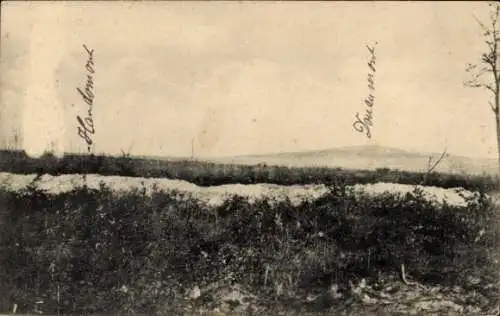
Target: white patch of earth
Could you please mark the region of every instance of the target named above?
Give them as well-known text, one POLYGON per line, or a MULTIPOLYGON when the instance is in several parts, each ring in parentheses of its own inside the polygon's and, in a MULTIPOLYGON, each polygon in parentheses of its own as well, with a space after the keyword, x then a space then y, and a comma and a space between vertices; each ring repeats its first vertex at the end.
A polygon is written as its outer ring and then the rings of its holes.
MULTIPOLYGON (((246 197, 251 203, 268 196, 271 200, 278 201, 288 198, 295 206, 307 200, 311 201, 319 198, 329 192, 327 186, 321 184, 299 185, 286 186, 273 184, 232 184, 204 187, 182 180, 162 178, 152 178, 109 176, 94 174, 89 174, 85 177, 81 174, 70 174, 55 176, 45 174, 38 178, 35 174, 24 175, 0 172, 0 187, 10 191, 19 191, 24 189, 32 183, 38 188, 50 194, 60 194, 85 185, 92 189, 99 189, 101 183, 115 192, 126 192, 134 189, 145 190, 145 195, 150 195, 155 191, 183 193, 209 205, 214 206, 219 205, 232 196, 239 196, 246 197)), ((423 196, 438 205, 444 201, 451 205, 463 207, 467 205, 466 198, 478 198, 479 193, 468 191, 462 188, 454 188, 448 189, 437 187, 400 184, 379 182, 372 184, 357 184, 350 187, 355 194, 367 194, 371 196, 378 196, 384 194, 401 195, 412 194, 416 188, 422 189, 423 196)))

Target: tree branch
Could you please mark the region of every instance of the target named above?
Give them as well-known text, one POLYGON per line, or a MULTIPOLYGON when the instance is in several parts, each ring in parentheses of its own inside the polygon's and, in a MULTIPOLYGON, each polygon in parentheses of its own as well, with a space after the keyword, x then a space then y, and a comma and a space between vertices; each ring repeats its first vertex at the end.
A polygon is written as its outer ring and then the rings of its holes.
POLYGON ((488 29, 473 13, 472 15, 473 17, 483 30, 486 32, 488 31, 488 29))
POLYGON ((434 165, 431 166, 433 167, 428 168, 427 172, 429 173, 432 172, 443 159, 447 154, 447 149, 445 149, 439 158, 434 164, 434 165))
POLYGON ((429 156, 427 164, 427 169, 420 184, 420 185, 424 185, 427 179, 429 174, 434 171, 434 170, 441 162, 446 156, 447 154, 447 149, 445 149, 442 153, 438 160, 432 165, 431 166, 432 160, 432 156, 429 156))
POLYGON ((498 109, 490 102, 492 101, 488 101, 489 104, 492 110, 496 115, 498 111, 498 109))
POLYGON ((493 70, 489 68, 483 67, 482 67, 480 71, 482 73, 493 72, 493 70))
POLYGON ((466 66, 466 72, 470 72, 478 67, 477 66, 476 64, 472 64, 468 63, 466 66))
MULTIPOLYGON (((488 84, 478 83, 477 80, 469 80, 464 82, 464 85, 471 88, 484 88, 488 90, 494 94, 496 94, 496 92, 494 88, 490 85, 488 84)), ((478 79, 476 78, 475 78, 473 79, 478 79)))
POLYGON ((429 170, 431 166, 432 158, 432 156, 429 156, 428 159, 427 166, 427 170, 429 170))

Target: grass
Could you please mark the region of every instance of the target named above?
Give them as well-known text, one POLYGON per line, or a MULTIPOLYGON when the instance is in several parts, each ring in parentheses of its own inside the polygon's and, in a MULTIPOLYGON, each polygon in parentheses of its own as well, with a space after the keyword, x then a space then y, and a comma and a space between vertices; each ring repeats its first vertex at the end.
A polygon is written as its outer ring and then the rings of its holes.
POLYGON ((225 301, 225 309, 235 312, 258 305, 260 315, 296 310, 306 313, 336 310, 339 316, 354 299, 364 299, 360 291, 387 286, 389 280, 400 280, 399 274, 403 264, 408 277, 426 287, 459 288, 476 293, 462 304, 477 306, 482 311, 498 302, 498 265, 494 261, 498 235, 493 201, 482 193, 465 208, 447 205, 437 208, 418 194, 398 198, 389 194, 378 197, 356 196, 343 184, 331 185, 331 192, 318 200, 295 206, 288 201, 273 203, 265 199, 253 205, 241 197, 230 198, 221 206, 209 207, 194 200, 179 197, 180 192, 143 194, 140 190, 118 195, 103 185, 99 191, 81 188, 56 196, 48 195, 33 187, 21 192, 0 191, 0 205, 4 206, 0 215, 0 312, 8 312, 15 302, 19 313, 32 311, 36 298, 42 298, 44 302, 40 308, 46 313, 106 313, 138 313, 168 315, 212 308, 215 301, 225 301), (252 303, 248 307, 243 299, 228 299, 227 289, 232 289, 252 303), (189 298, 189 289, 200 287, 200 293, 189 298), (480 282, 471 284, 469 278, 474 275, 480 282))
POLYGON ((125 155, 121 157, 84 155, 67 155, 62 158, 57 158, 49 154, 37 159, 30 158, 22 151, 12 151, 2 150, 0 154, 0 171, 16 173, 32 173, 57 175, 62 174, 87 173, 97 173, 103 175, 111 175, 179 179, 191 182, 201 186, 208 186, 238 183, 244 184, 263 183, 270 183, 282 185, 322 183, 327 184, 343 183, 348 184, 362 184, 378 182, 387 182, 413 185, 425 181, 426 185, 448 188, 461 187, 470 190, 480 190, 486 192, 490 192, 498 189, 498 177, 491 175, 477 175, 432 173, 392 170, 385 168, 374 170, 349 170, 340 168, 314 167, 287 167, 281 166, 221 164, 201 161, 185 160, 168 161, 156 159, 134 158, 125 155))

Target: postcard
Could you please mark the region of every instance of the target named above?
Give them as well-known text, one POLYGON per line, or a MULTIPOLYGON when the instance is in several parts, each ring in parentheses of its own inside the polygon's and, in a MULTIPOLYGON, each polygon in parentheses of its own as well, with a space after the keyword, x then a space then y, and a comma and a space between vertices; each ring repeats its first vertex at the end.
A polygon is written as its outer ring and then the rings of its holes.
POLYGON ((487 2, 450 2, 166 1, 6 1, 1 3, 0 86, 0 235, 0 312, 15 314, 127 313, 165 315, 206 312, 221 315, 248 313, 297 315, 328 312, 337 315, 436 313, 497 314, 500 294, 497 244, 500 125, 500 5, 487 2))

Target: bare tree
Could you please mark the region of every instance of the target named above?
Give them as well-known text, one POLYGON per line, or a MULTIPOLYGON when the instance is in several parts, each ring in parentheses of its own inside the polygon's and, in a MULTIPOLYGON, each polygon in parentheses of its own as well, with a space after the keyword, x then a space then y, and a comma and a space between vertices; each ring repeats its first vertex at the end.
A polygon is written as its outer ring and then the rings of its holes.
POLYGON ((431 154, 428 158, 426 170, 423 177, 422 182, 421 180, 420 185, 425 185, 427 181, 428 177, 436 168, 441 162, 444 158, 448 156, 447 149, 445 149, 441 154, 439 158, 433 163, 433 158, 431 154))
POLYGON ((486 24, 474 17, 483 31, 483 36, 486 47, 486 52, 482 54, 479 64, 468 64, 466 70, 471 76, 469 80, 464 83, 468 87, 485 89, 490 93, 493 98, 493 103, 490 99, 489 104, 495 117, 499 170, 500 173, 500 67, 500 57, 499 53, 500 37, 499 21, 500 15, 500 3, 495 2, 489 4, 491 9, 488 23, 486 24))
MULTIPOLYGON (((433 161, 433 159, 432 155, 429 155, 428 159, 425 173, 424 173, 422 181, 417 185, 416 184, 415 189, 418 189, 418 185, 426 185, 428 177, 436 168, 442 161, 442 160, 448 156, 447 149, 444 149, 439 158, 435 161, 433 161)), ((423 287, 417 282, 412 282, 408 281, 407 276, 405 270, 405 263, 401 263, 400 266, 400 276, 403 282, 407 285, 414 285, 418 287, 423 287)))

